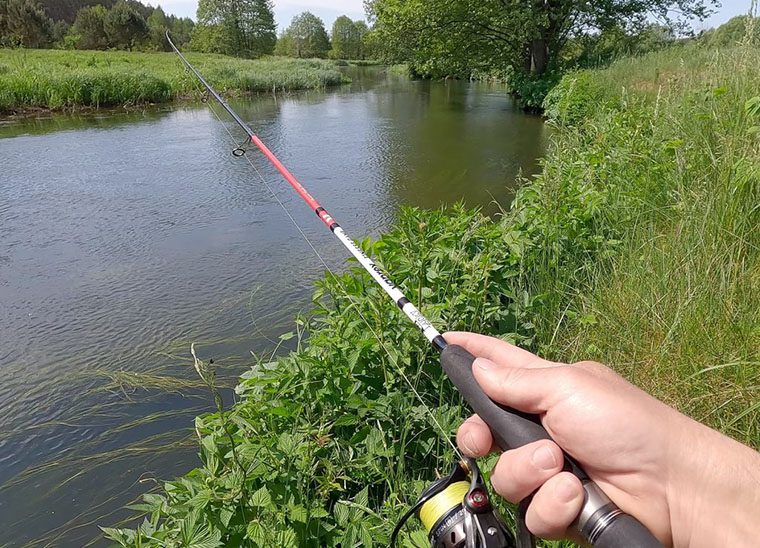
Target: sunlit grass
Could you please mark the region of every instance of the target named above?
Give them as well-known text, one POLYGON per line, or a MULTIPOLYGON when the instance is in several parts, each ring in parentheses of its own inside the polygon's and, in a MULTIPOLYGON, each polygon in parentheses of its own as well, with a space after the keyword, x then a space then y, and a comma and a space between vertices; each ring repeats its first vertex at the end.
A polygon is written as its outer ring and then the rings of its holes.
MULTIPOLYGON (((188 75, 177 56, 170 53, 154 53, 0 49, 0 113, 29 108, 70 109, 81 107, 105 107, 141 105, 151 103, 162 103, 197 93, 198 83, 188 75)), ((273 93, 306 89, 318 89, 343 83, 345 79, 332 62, 321 60, 301 60, 286 58, 268 58, 257 60, 247 60, 209 54, 189 54, 188 58, 219 91, 230 94, 269 92, 273 93)))
MULTIPOLYGON (((628 112, 641 111, 641 118, 620 128, 620 118, 597 117, 584 127, 584 141, 604 142, 628 130, 627 146, 603 149, 597 176, 608 177, 607 165, 615 165, 614 178, 629 187, 624 192, 628 211, 620 251, 612 262, 601 262, 589 277, 589 283, 573 288, 582 303, 566 329, 561 329, 553 351, 562 358, 579 360, 591 357, 610 364, 643 387, 692 416, 754 446, 760 448, 760 258, 760 113, 750 105, 760 100, 760 53, 755 47, 720 51, 693 48, 659 52, 639 59, 621 61, 598 73, 600 85, 608 88, 614 82, 628 112)), ((580 136, 573 133, 558 142, 557 156, 579 144, 580 136)), ((624 211, 613 203, 609 214, 619 215, 624 211)))

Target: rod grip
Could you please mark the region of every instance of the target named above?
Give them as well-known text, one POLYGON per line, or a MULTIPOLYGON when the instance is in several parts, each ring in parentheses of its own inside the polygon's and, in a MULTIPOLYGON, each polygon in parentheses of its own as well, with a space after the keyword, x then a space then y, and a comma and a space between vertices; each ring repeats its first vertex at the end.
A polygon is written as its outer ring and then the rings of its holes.
POLYGON ((448 345, 441 353, 441 364, 446 374, 470 406, 486 423, 490 427, 496 444, 504 451, 516 448, 538 440, 551 438, 541 424, 537 416, 524 413, 496 403, 485 394, 472 373, 472 367, 475 357, 462 347, 457 345, 448 345))
MULTIPOLYGON (((477 382, 472 372, 472 368, 475 357, 462 347, 455 345, 449 345, 441 351, 441 363, 445 372, 475 413, 479 415, 490 428, 495 442, 504 451, 516 448, 543 439, 552 439, 536 415, 527 414, 497 403, 488 397, 477 382)), ((588 515, 582 524, 576 521, 576 526, 584 537, 595 546, 602 548, 658 548, 663 545, 639 522, 633 517, 620 512, 588 477, 581 467, 570 456, 565 455, 565 469, 571 472, 584 483, 587 494, 581 516, 588 515), (594 501, 589 495, 589 491, 599 494, 594 501)))

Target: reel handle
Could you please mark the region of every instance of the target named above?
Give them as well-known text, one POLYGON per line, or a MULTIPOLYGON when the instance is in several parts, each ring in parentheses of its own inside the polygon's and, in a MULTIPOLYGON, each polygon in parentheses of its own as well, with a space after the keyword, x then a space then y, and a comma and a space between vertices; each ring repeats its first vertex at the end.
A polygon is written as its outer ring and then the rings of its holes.
MULTIPOLYGON (((472 365, 476 358, 461 346, 449 345, 441 351, 441 363, 445 372, 472 409, 483 419, 490 428, 496 444, 504 451, 544 439, 552 439, 541 424, 538 416, 525 413, 497 404, 485 394, 472 373, 472 365)), ((581 467, 565 454, 565 469, 571 472, 582 481, 585 492, 584 506, 574 525, 585 539, 593 545, 603 548, 661 548, 662 544, 636 519, 622 512, 588 477, 581 467)))

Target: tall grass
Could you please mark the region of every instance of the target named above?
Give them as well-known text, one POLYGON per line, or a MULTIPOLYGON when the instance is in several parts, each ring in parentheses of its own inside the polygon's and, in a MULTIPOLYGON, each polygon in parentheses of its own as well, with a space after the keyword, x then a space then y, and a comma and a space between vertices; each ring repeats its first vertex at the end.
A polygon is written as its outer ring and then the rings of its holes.
MULTIPOLYGON (((361 244, 402 283, 405 291, 438 326, 494 334, 559 360, 598 358, 685 411, 753 445, 760 445, 758 422, 760 382, 760 269, 758 264, 760 195, 760 52, 746 48, 711 52, 693 47, 623 61, 604 71, 568 75, 546 103, 557 129, 542 173, 519 191, 511 210, 495 221, 458 207, 450 212, 403 210, 395 228, 376 242, 361 244)), ((163 546, 167 544, 313 546, 385 545, 394 523, 425 484, 448 466, 449 449, 424 406, 450 435, 466 413, 428 345, 404 321, 362 269, 355 268, 337 278, 328 275, 317 285, 312 316, 298 320, 299 348, 273 363, 258 363, 244 375, 237 390, 241 401, 226 413, 199 417, 196 426, 202 465, 135 507, 147 516, 139 529, 108 529, 106 535, 123 546, 163 546), (406 383, 405 375, 425 401, 420 403, 406 383)), ((426 546, 424 534, 416 530, 404 539, 406 546, 426 546)))
MULTIPOLYGON (((593 177, 622 191, 610 211, 621 218, 604 220, 605 225, 616 226, 621 241, 615 260, 598 263, 585 282, 572 289, 580 296, 580 305, 559 331, 552 352, 568 359, 596 358, 612 364, 630 378, 687 413, 747 443, 760 447, 760 184, 760 55, 757 49, 705 50, 695 48, 684 51, 663 51, 641 60, 624 60, 595 75, 596 96, 603 90, 616 90, 608 99, 617 103, 616 116, 597 116, 581 124, 582 130, 567 132, 557 145, 562 150, 608 141, 616 135, 626 136, 626 145, 589 149, 598 158, 593 177), (642 113, 630 122, 620 115, 633 112, 642 113)), ((563 98, 571 104, 577 88, 563 98)))
MULTIPOLYGON (((198 85, 187 74, 178 58, 171 53, 147 53, 0 49, 0 113, 32 108, 71 109, 78 107, 112 107, 167 102, 193 93, 198 85)), ((331 62, 319 60, 298 60, 286 58, 268 58, 254 61, 207 54, 189 54, 188 59, 202 71, 212 85, 226 93, 244 93, 290 91, 306 89, 317 89, 341 84, 345 79, 331 62)))

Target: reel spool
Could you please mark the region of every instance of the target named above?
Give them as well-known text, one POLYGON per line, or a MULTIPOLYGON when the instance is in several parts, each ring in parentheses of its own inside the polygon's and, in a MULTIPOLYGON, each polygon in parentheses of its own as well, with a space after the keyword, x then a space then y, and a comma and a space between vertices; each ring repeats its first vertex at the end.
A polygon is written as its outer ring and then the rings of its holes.
POLYGON ((476 463, 471 458, 456 464, 450 475, 435 482, 422 493, 418 501, 400 520, 393 533, 391 540, 391 547, 395 546, 398 533, 409 518, 416 513, 426 529, 432 548, 517 548, 514 536, 508 529, 491 504, 488 492, 476 463))

